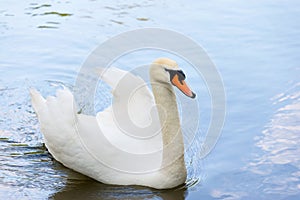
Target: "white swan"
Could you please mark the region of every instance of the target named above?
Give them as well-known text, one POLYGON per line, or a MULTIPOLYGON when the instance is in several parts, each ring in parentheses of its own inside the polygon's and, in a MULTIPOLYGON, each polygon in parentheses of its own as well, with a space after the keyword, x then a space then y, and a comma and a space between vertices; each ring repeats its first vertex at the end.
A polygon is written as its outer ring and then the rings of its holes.
POLYGON ((128 185, 141 185, 161 189, 172 188, 184 183, 187 175, 184 159, 184 146, 175 94, 172 85, 176 86, 187 96, 194 98, 195 94, 191 91, 184 81, 185 75, 178 67, 175 61, 165 58, 159 58, 150 65, 150 74, 153 96, 142 79, 128 72, 115 68, 109 68, 101 72, 101 79, 112 87, 114 100, 112 105, 95 116, 91 116, 77 113, 73 96, 69 90, 65 89, 57 91, 56 97, 51 96, 44 99, 37 90, 31 89, 32 105, 37 114, 40 124, 41 131, 44 136, 46 146, 53 157, 67 167, 107 184, 128 185))

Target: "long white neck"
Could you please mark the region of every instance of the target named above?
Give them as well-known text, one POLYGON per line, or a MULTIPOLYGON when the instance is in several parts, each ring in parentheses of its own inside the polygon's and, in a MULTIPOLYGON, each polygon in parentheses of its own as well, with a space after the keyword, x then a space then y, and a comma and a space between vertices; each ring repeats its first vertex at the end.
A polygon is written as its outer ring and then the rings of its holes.
POLYGON ((162 129, 163 149, 163 158, 162 167, 170 173, 179 175, 181 179, 186 179, 186 171, 184 159, 184 145, 183 138, 180 126, 180 122, 179 115, 177 107, 176 98, 172 85, 167 83, 157 82, 153 76, 150 71, 150 74, 152 89, 157 107, 160 121, 162 129))

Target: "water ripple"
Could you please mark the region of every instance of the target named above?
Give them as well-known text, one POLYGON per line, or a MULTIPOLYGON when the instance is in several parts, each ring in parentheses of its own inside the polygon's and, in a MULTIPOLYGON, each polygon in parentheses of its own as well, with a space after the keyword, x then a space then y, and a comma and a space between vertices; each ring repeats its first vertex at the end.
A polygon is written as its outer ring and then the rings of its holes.
POLYGON ((254 162, 249 163, 249 170, 255 174, 261 175, 263 178, 262 182, 264 187, 263 192, 270 194, 284 194, 293 195, 300 194, 299 188, 300 184, 300 125, 300 84, 298 83, 286 92, 278 95, 273 100, 275 105, 281 105, 263 132, 261 137, 257 139, 256 146, 260 148, 264 152, 263 155, 258 154, 254 162))

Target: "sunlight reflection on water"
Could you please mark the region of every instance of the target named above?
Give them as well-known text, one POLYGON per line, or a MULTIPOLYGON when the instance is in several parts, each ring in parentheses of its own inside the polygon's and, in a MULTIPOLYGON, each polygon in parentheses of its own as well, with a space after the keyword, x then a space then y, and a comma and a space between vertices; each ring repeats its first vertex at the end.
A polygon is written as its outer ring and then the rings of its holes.
POLYGON ((264 192, 272 194, 278 194, 287 193, 291 195, 299 194, 300 184, 300 148, 299 144, 300 138, 300 87, 300 83, 297 83, 289 90, 276 96, 273 100, 275 105, 276 104, 282 105, 276 112, 263 132, 261 137, 257 138, 256 146, 260 148, 264 153, 256 158, 254 162, 249 163, 249 168, 253 173, 261 175, 265 177, 263 180, 264 192), (280 170, 280 173, 274 173, 278 167, 286 168, 291 170, 280 170))

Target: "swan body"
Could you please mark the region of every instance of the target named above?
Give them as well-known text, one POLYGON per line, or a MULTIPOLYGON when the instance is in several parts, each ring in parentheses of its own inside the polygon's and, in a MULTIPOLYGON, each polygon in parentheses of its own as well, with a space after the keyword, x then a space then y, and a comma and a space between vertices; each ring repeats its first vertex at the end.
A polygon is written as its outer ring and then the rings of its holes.
POLYGON ((185 76, 178 66, 175 61, 165 58, 161 58, 154 61, 150 67, 150 76, 153 94, 151 93, 143 79, 128 72, 115 68, 109 68, 101 71, 101 79, 112 87, 113 95, 113 102, 111 106, 93 116, 77 113, 76 103, 71 92, 66 88, 57 91, 56 97, 50 96, 44 99, 38 91, 31 89, 32 104, 37 115, 44 138, 46 146, 53 157, 67 167, 107 184, 128 185, 141 185, 161 189, 172 188, 184 183, 187 175, 184 160, 184 147, 176 101, 173 85, 177 87, 188 96, 194 98, 195 94, 188 88, 184 81, 185 76))

